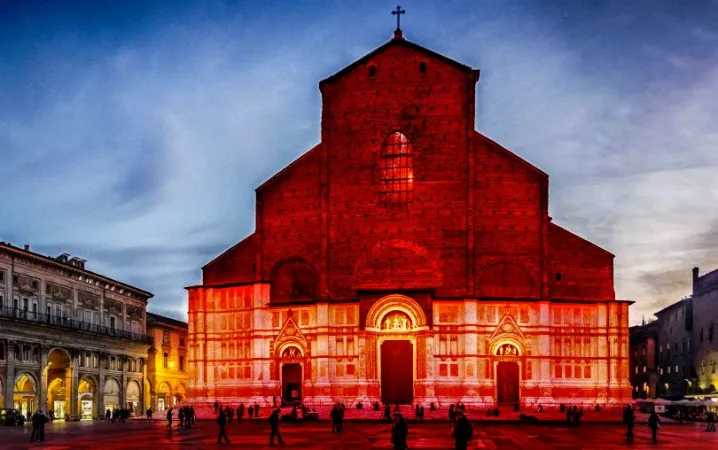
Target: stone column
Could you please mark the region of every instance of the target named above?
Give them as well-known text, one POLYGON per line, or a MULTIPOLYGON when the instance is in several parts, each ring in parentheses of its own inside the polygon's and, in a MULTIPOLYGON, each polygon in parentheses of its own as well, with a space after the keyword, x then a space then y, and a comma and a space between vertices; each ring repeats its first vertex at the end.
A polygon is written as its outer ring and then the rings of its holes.
POLYGON ((104 369, 101 368, 99 376, 98 375, 97 385, 93 394, 93 400, 95 407, 95 418, 101 419, 104 418, 105 409, 104 406, 104 394, 105 376, 104 369))
POLYGON ((79 373, 77 352, 73 350, 71 356, 71 367, 68 371, 70 384, 66 384, 66 408, 69 412, 71 422, 80 420, 80 416, 78 412, 78 388, 79 382, 78 377, 79 373), (68 409, 67 404, 68 400, 70 404, 68 409))
POLYGON ((120 407, 123 408, 127 407, 126 393, 127 389, 126 389, 128 381, 127 370, 127 364, 126 366, 127 356, 125 355, 119 355, 120 363, 122 367, 122 370, 120 386, 120 407))
POLYGON ((43 410, 46 414, 52 407, 46 403, 48 403, 47 395, 48 391, 48 373, 49 369, 48 364, 48 355, 49 347, 44 345, 40 346, 40 374, 38 390, 39 398, 39 408, 43 410))
POLYGON ((10 350, 8 347, 7 356, 7 363, 5 375, 4 396, 4 408, 13 408, 13 399, 15 379, 14 360, 14 354, 12 359, 10 356, 10 350))

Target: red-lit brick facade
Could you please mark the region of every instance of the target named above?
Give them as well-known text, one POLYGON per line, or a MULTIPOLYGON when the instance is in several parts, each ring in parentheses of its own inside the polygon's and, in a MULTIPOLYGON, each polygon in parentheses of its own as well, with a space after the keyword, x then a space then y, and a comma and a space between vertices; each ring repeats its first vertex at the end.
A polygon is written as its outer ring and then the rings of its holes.
POLYGON ((256 231, 203 268, 203 284, 189 288, 190 401, 270 400, 274 396, 306 401, 471 402, 618 402, 631 396, 628 378, 628 302, 614 300, 612 254, 552 223, 548 213, 548 175, 474 130, 475 87, 480 72, 397 37, 319 84, 323 101, 321 142, 256 190, 256 231))

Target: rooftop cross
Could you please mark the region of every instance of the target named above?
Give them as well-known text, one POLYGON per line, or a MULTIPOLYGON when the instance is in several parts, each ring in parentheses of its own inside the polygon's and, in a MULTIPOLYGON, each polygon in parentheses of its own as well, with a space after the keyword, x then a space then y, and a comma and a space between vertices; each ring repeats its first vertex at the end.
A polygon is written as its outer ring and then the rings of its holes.
POLYGON ((395 10, 392 11, 392 15, 396 15, 397 25, 397 31, 400 31, 400 18, 403 13, 404 15, 406 11, 404 10, 399 6, 397 6, 395 10))

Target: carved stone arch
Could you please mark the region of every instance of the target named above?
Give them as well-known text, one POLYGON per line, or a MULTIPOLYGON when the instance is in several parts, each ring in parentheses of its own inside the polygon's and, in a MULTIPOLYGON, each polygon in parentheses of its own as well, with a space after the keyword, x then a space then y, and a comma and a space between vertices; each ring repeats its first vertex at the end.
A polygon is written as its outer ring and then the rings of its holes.
POLYGON ((508 262, 504 261, 489 265, 482 273, 479 278, 477 287, 481 297, 520 298, 525 298, 534 296, 536 292, 535 283, 528 271, 523 265, 513 262, 508 262))
POLYGON ((373 304, 367 313, 366 324, 367 329, 382 330, 382 322, 386 316, 393 312, 400 312, 406 315, 410 319, 413 329, 420 329, 428 327, 426 316, 421 306, 414 300, 409 297, 398 294, 394 294, 382 298, 373 304))
POLYGON ((270 303, 277 304, 295 302, 311 302, 317 298, 319 286, 319 274, 314 265, 310 263, 300 256, 295 256, 276 262, 272 269, 270 279, 271 284, 270 291, 270 303))

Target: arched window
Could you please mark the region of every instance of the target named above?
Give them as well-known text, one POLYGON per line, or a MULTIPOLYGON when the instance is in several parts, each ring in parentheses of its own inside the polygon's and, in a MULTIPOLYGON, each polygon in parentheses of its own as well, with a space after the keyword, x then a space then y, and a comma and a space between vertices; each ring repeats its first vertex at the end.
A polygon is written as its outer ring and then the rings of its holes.
POLYGON ((319 279, 317 272, 311 265, 301 259, 290 259, 275 267, 271 277, 270 303, 280 303, 310 301, 316 299, 319 279))
POLYGON ((411 201, 412 197, 413 183, 413 167, 411 145, 406 136, 400 132, 395 131, 386 138, 382 147, 382 156, 380 164, 381 176, 381 190, 382 198, 385 203, 405 203, 411 201))

